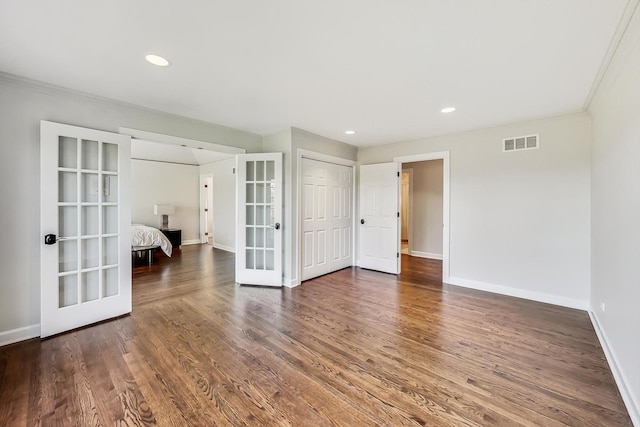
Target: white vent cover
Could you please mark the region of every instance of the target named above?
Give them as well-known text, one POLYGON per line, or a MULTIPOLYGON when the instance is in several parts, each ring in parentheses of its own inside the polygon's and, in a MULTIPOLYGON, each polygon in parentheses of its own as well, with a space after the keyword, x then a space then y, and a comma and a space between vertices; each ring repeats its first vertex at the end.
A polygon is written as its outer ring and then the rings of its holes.
POLYGON ((539 148, 539 135, 537 134, 535 135, 530 135, 514 137, 507 138, 503 139, 503 152, 507 152, 524 150, 535 149, 539 148))

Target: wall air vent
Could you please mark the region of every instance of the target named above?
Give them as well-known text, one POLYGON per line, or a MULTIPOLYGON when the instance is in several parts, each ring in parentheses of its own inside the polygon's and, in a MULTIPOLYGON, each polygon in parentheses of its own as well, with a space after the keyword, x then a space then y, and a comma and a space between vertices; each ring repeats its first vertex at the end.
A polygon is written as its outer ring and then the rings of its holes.
POLYGON ((503 139, 502 151, 505 152, 517 151, 524 150, 535 149, 539 148, 539 135, 535 134, 537 135, 532 135, 513 137, 503 139))

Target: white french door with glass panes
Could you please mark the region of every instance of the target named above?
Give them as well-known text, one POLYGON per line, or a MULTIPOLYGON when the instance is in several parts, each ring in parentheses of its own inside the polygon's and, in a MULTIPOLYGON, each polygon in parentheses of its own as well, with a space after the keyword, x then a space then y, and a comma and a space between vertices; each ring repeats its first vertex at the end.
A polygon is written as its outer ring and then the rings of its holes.
POLYGON ((236 256, 236 282, 243 284, 275 286, 282 286, 282 153, 238 154, 237 161, 237 197, 236 256))
POLYGON ((41 234, 43 239, 41 253, 41 337, 46 337, 131 312, 130 204, 130 136, 123 135, 49 122, 41 121, 41 234))

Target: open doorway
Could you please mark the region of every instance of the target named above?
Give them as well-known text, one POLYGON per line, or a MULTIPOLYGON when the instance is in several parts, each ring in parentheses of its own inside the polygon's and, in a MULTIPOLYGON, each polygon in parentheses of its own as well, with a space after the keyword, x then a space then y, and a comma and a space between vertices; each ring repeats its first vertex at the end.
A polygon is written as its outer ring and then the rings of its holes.
MULTIPOLYGON (((409 181, 407 211, 407 252, 413 257, 431 258, 435 261, 441 260, 442 282, 449 283, 450 265, 449 257, 450 247, 449 241, 450 183, 450 152, 443 151, 396 157, 392 160, 400 164, 402 170, 412 169, 409 181), (428 188, 417 191, 418 180, 428 188), (418 174, 416 168, 421 168, 424 164, 427 167, 418 174), (431 210, 426 213, 426 208, 431 210)), ((402 208, 401 179, 398 184, 400 194, 398 208, 402 208)), ((398 248, 402 247, 401 232, 398 232, 398 248)))
POLYGON ((402 253, 413 256, 438 260, 443 260, 443 159, 435 159, 417 162, 403 163, 401 202, 401 247, 402 253))

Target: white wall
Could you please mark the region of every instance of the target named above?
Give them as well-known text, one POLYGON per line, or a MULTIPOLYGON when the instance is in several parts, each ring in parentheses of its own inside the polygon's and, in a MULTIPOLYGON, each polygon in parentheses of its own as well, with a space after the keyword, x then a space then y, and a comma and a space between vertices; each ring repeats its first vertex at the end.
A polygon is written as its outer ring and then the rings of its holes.
POLYGON ((450 273, 451 283, 569 306, 586 308, 589 296, 589 282, 590 120, 587 114, 575 114, 543 120, 539 120, 414 141, 363 148, 357 153, 360 165, 392 161, 393 157, 450 150, 450 273), (541 149, 503 153, 500 145, 504 137, 540 133, 541 149))
POLYGON ((636 425, 640 426, 640 76, 640 12, 636 10, 628 29, 589 108, 592 117, 593 141, 591 210, 592 214, 591 289, 591 301, 593 313, 599 326, 609 361, 630 414, 636 425), (601 307, 601 303, 605 303, 605 312, 601 307))
POLYGON ((212 174, 212 208, 211 210, 213 218, 213 246, 220 249, 235 252, 236 202, 235 196, 236 182, 236 178, 234 171, 236 164, 235 158, 229 159, 200 166, 200 175, 212 174))
POLYGON ((175 206, 175 214, 169 216, 169 227, 182 229, 182 244, 199 242, 199 166, 176 164, 143 160, 131 160, 132 187, 131 215, 132 223, 139 223, 159 228, 161 224, 161 217, 154 214, 154 204, 170 204, 175 206))
POLYGON ((438 259, 442 259, 443 241, 443 160, 431 160, 403 164, 403 169, 409 168, 413 170, 413 177, 412 200, 410 218, 412 222, 412 232, 409 238, 412 255, 438 259))
POLYGON ((262 144, 261 136, 178 116, 153 111, 32 82, 0 74, 0 195, 4 205, 12 208, 0 210, 0 221, 5 227, 3 236, 8 243, 0 246, 0 344, 35 336, 39 333, 40 311, 40 248, 42 240, 40 233, 40 173, 39 127, 41 119, 115 132, 121 126, 244 148, 250 152, 260 151, 262 144))

